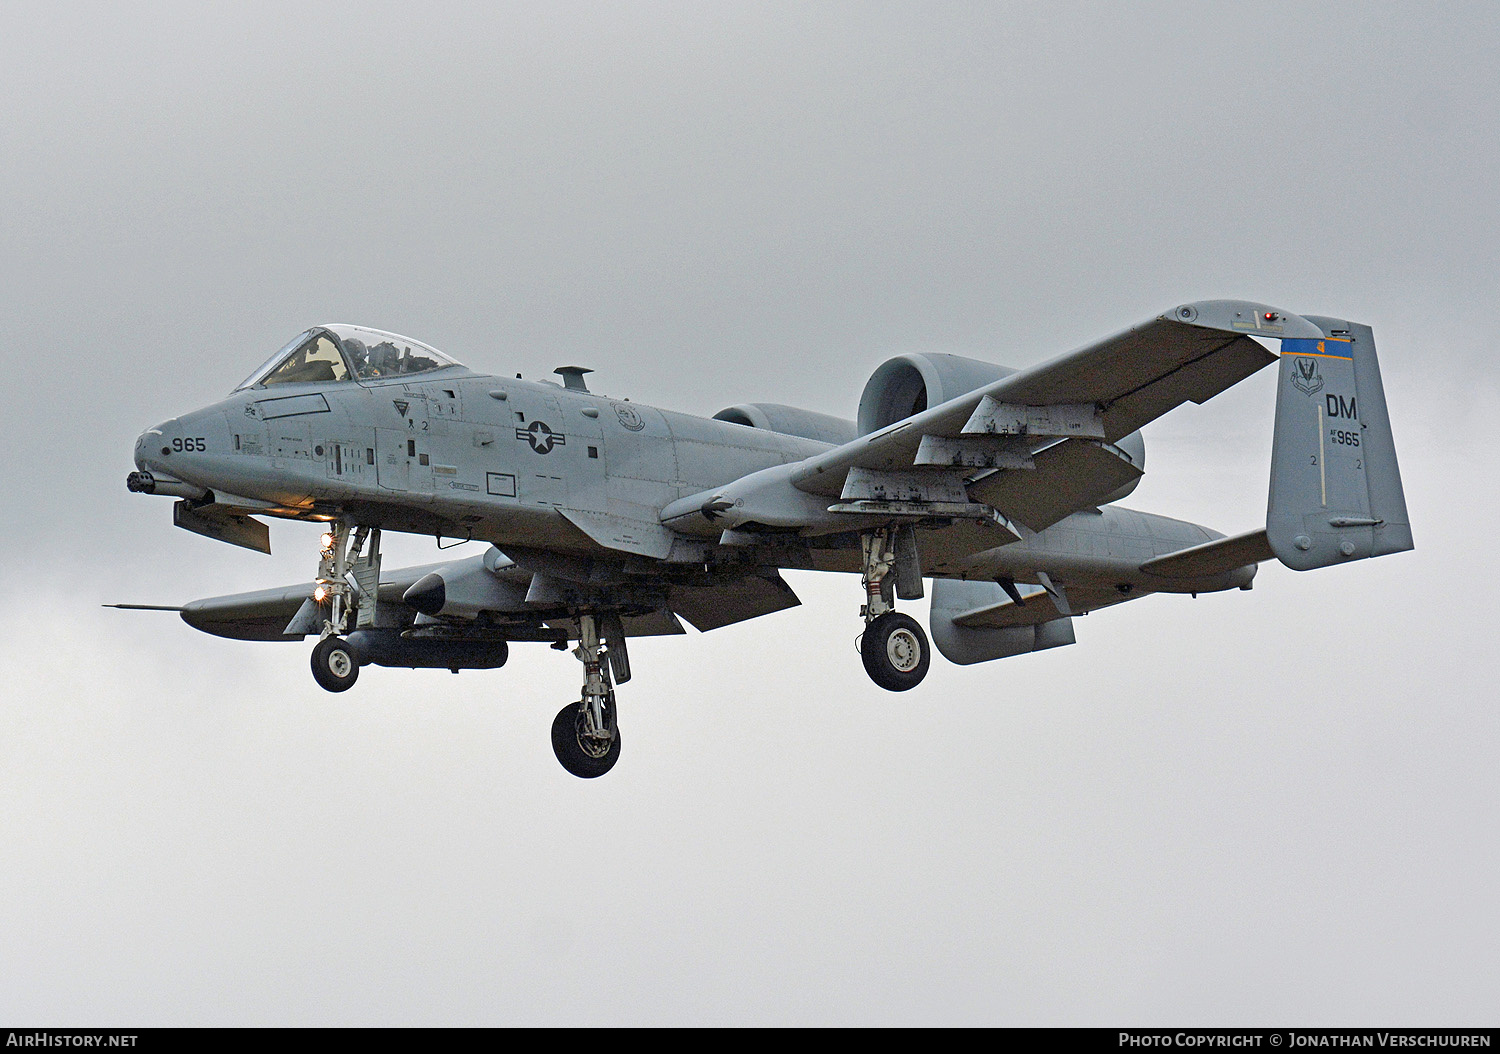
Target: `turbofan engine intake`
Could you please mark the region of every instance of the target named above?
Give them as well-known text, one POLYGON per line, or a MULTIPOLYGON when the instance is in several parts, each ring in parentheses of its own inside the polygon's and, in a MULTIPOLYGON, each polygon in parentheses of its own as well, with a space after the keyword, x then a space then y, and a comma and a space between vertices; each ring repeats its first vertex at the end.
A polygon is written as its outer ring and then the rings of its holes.
POLYGON ((1016 372, 1011 368, 953 355, 910 353, 889 359, 876 369, 865 386, 859 404, 857 424, 859 435, 866 435, 966 393, 985 386, 1016 372))

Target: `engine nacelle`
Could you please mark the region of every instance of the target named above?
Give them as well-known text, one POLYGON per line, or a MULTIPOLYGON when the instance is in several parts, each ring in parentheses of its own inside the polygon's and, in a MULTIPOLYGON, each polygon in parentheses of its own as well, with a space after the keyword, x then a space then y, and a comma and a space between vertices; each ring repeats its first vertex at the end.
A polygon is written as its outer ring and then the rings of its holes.
POLYGON ((836 445, 841 445, 858 437, 854 422, 828 415, 779 404, 745 403, 723 409, 714 415, 713 419, 836 445))
MULTIPOLYGON (((959 396, 991 384, 1018 371, 1004 366, 947 354, 913 354, 892 357, 876 369, 865 386, 859 405, 857 426, 859 435, 866 435, 959 396)), ((1115 443, 1143 473, 1145 466, 1145 441, 1138 431, 1122 437, 1115 443)), ((1100 504, 1117 501, 1129 495, 1139 483, 1138 477, 1099 500, 1100 504)))
MULTIPOLYGON (((1144 437, 1140 431, 1135 431, 1119 439, 1114 445, 1128 455, 1134 465, 1144 473, 1146 465, 1144 437)), ((1109 504, 1120 500, 1132 493, 1139 484, 1141 477, 1138 476, 1101 499, 1099 504, 1109 504)))
POLYGON ((947 354, 913 354, 901 355, 886 361, 874 371, 864 389, 859 403, 857 426, 859 435, 865 435, 1017 372, 1013 369, 989 363, 947 354))
MULTIPOLYGON (((964 613, 1007 603, 1009 597, 998 583, 939 579, 934 581, 929 626, 934 644, 944 657, 957 665, 968 665, 1075 643, 1071 617, 1061 617, 1037 624, 997 628, 960 626, 953 621, 964 613)), ((1041 598, 1034 603, 1046 603, 1041 598)))

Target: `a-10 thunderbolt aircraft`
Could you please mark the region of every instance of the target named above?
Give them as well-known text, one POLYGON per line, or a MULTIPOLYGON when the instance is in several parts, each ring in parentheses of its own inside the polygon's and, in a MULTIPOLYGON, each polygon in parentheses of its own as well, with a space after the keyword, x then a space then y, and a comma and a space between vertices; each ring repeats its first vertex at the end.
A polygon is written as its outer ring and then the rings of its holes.
POLYGON ((1134 327, 1024 371, 946 354, 903 354, 879 365, 863 389, 855 422, 771 403, 734 405, 707 419, 591 392, 582 367, 560 367, 561 384, 480 375, 416 340, 349 325, 321 325, 299 335, 221 401, 150 428, 137 439, 131 491, 174 496, 177 527, 269 553, 267 516, 326 523, 315 577, 305 584, 194 601, 179 610, 190 626, 228 638, 286 641, 313 635, 312 674, 330 692, 350 689, 363 665, 479 669, 503 666, 512 642, 576 643, 585 683, 552 724, 553 749, 569 773, 595 778, 613 767, 620 749, 614 685, 630 679, 629 638, 715 629, 798 605, 781 569, 859 573, 864 667, 877 685, 896 692, 917 687, 929 669, 929 637, 895 602, 920 598, 932 578, 931 637, 947 660, 967 665, 1074 643, 1074 616, 1151 594, 1249 589, 1259 561, 1275 558, 1299 571, 1413 548, 1371 328, 1237 300, 1185 303, 1134 327), (1141 427, 1186 401, 1201 403, 1280 359, 1266 526, 1231 538, 1192 523, 1119 507, 1145 470, 1141 427), (490 542, 485 554, 391 572, 381 569, 382 530, 490 542))

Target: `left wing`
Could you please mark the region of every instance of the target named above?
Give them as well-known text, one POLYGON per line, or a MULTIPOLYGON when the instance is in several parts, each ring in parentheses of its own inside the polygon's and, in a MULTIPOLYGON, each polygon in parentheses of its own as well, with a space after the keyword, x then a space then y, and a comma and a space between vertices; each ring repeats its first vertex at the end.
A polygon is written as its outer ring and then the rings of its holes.
POLYGON ((956 398, 802 463, 793 483, 809 493, 830 494, 850 467, 887 471, 913 467, 924 436, 960 439, 985 434, 1046 435, 1031 424, 1040 414, 1015 422, 1020 433, 999 433, 1008 409, 1066 408, 1076 421, 1052 415, 1055 436, 1089 438, 1113 443, 1186 401, 1201 403, 1276 360, 1276 356, 1249 337, 1320 337, 1321 330, 1299 317, 1261 304, 1238 301, 1210 301, 1180 306, 1149 321, 956 398), (997 408, 985 414, 978 413, 987 400, 997 408))
POLYGON ((1018 435, 1055 442, 1033 455, 1035 471, 1000 470, 979 483, 975 496, 1036 531, 1092 503, 1141 473, 1128 454, 1114 443, 1184 402, 1202 403, 1277 359, 1251 337, 1317 337, 1322 332, 1301 318, 1265 305, 1238 301, 1211 301, 1182 305, 1151 320, 1040 365, 1012 375, 802 463, 790 480, 799 490, 831 497, 842 492, 851 469, 885 472, 924 468, 923 440, 930 437, 980 445, 1018 435), (1072 492, 1063 500, 1046 501, 1031 492, 1054 492, 1060 483, 1072 492))
POLYGON ((722 529, 750 525, 826 530, 856 528, 848 516, 952 515, 982 518, 992 510, 1037 532, 1078 510, 1100 504, 1144 471, 1124 437, 1184 402, 1203 402, 1277 359, 1252 338, 1313 338, 1322 334, 1310 321, 1266 305, 1240 301, 1207 301, 1182 305, 1151 320, 1040 365, 1013 374, 801 462, 756 473, 721 488, 674 502, 663 511, 662 522, 677 529, 703 529, 702 519, 722 529))

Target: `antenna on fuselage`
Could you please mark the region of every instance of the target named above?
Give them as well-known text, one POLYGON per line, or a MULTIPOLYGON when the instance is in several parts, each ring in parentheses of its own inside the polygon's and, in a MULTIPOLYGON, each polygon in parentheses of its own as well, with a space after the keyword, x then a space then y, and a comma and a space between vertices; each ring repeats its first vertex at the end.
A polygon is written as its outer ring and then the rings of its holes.
POLYGON ((583 392, 589 391, 584 380, 584 375, 595 371, 588 368, 577 366, 564 366, 556 368, 553 372, 561 376, 563 380, 565 389, 583 392))

